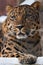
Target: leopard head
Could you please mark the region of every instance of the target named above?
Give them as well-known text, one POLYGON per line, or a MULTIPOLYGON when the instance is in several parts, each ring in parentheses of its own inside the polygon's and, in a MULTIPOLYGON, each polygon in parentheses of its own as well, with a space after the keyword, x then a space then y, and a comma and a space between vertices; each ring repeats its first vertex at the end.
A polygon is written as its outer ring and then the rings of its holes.
POLYGON ((18 39, 25 39, 30 36, 34 36, 37 32, 39 28, 40 29, 39 15, 39 9, 40 3, 38 2, 36 2, 31 5, 22 5, 14 7, 9 5, 6 7, 7 14, 7 18, 5 22, 4 22, 2 26, 4 34, 8 35, 12 35, 16 37, 18 39))

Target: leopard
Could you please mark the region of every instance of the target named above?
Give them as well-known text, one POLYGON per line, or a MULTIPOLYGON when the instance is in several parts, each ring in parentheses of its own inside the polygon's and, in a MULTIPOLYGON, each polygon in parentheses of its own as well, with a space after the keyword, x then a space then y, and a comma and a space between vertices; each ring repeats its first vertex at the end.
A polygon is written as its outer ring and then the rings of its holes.
POLYGON ((7 17, 5 21, 2 23, 0 31, 0 57, 9 57, 7 58, 12 57, 10 58, 14 57, 18 58, 20 63, 23 64, 33 64, 38 60, 36 59, 40 56, 42 56, 42 50, 40 42, 41 38, 39 30, 41 28, 39 14, 40 7, 40 3, 41 2, 37 1, 35 2, 30 5, 24 4, 26 5, 20 5, 16 6, 8 5, 6 7, 6 13, 7 17))

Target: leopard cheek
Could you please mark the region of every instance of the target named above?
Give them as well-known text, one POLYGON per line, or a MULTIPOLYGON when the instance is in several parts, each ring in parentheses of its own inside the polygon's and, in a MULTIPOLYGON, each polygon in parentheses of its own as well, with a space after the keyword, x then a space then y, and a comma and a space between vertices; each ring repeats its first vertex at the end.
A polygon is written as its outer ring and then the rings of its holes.
POLYGON ((16 34, 16 36, 19 31, 19 29, 15 28, 14 30, 14 34, 16 34))

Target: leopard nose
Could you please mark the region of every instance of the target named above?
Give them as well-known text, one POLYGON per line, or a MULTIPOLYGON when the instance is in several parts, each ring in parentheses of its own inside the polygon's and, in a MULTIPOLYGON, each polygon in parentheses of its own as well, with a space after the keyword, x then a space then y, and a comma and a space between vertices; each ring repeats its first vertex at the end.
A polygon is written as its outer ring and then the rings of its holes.
POLYGON ((24 26, 23 25, 18 25, 17 27, 20 31, 24 26))

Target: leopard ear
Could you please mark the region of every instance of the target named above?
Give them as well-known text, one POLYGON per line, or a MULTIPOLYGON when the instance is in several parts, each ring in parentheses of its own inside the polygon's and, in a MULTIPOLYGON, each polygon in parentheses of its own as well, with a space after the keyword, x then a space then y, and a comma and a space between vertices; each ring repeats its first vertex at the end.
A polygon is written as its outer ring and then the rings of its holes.
POLYGON ((35 9, 39 11, 40 9, 40 3, 41 2, 37 1, 35 2, 31 5, 31 6, 35 8, 35 9))
POLYGON ((7 16, 9 13, 13 8, 13 6, 9 5, 7 5, 6 8, 7 16))

